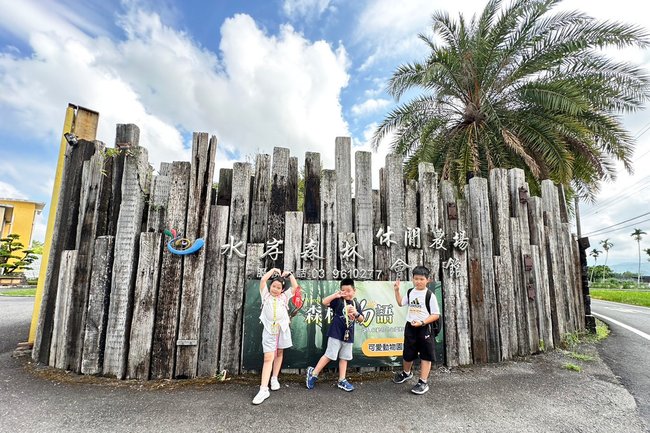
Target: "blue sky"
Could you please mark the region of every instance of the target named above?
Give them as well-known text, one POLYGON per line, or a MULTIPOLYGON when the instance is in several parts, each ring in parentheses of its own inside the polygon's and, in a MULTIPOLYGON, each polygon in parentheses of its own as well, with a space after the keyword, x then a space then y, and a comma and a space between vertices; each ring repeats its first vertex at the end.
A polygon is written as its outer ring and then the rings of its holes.
MULTIPOLYGON (((429 30, 431 12, 442 9, 454 15, 460 12, 469 15, 480 11, 485 2, 477 0, 446 2, 439 0, 288 0, 248 1, 46 0, 0 0, 0 196, 49 202, 66 104, 73 103, 101 112, 98 139, 113 146, 116 123, 137 123, 141 129, 141 144, 147 147, 154 168, 164 161, 187 159, 191 131, 206 131, 219 137, 218 167, 229 167, 234 160, 249 159, 258 152, 271 153, 273 146, 286 146, 302 161, 305 151, 321 151, 325 167, 334 167, 332 147, 336 136, 352 136, 355 149, 370 150, 369 139, 376 125, 395 103, 383 90, 392 71, 401 63, 422 59, 427 51, 416 35, 429 30)), ((640 137, 635 160, 636 175, 621 174, 617 183, 604 186, 598 203, 584 208, 583 232, 597 230, 650 211, 650 178, 645 168, 650 164, 650 134, 644 132, 650 121, 647 111, 624 118, 628 129, 640 137)), ((561 8, 578 8, 598 18, 622 20, 650 28, 650 19, 633 0, 620 0, 612 10, 610 1, 564 1, 561 8)), ((608 236, 616 245, 610 252, 610 263, 636 260, 635 246, 624 223, 591 239, 593 244, 608 236)), ((648 67, 650 56, 638 49, 612 54, 648 67)), ((373 156, 374 184, 388 148, 385 142, 373 156)), ((35 228, 35 238, 44 239, 48 205, 35 228)), ((650 233, 650 215, 631 221, 650 233)))

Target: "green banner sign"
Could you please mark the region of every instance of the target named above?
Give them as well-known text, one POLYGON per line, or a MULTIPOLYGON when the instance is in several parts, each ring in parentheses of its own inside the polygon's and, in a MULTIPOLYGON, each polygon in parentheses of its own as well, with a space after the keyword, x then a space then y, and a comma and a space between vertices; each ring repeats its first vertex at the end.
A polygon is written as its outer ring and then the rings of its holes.
MULTIPOLYGON (((401 366, 401 359, 404 327, 406 321, 407 307, 398 307, 394 295, 393 282, 385 281, 355 281, 356 297, 362 308, 366 321, 362 324, 356 324, 353 352, 353 360, 348 364, 352 367, 401 366)), ((325 351, 327 343, 327 331, 332 319, 332 310, 322 304, 322 299, 339 290, 340 281, 305 280, 299 282, 304 295, 304 305, 291 322, 291 328, 293 347, 284 351, 283 368, 305 368, 316 364, 325 351)), ((259 280, 248 280, 246 288, 244 313, 243 370, 261 370, 263 358, 261 346, 261 336, 263 327, 259 319, 261 308, 261 300, 259 290, 259 280)), ((444 338, 442 330, 436 338, 436 361, 442 364, 444 351, 443 344, 444 338)), ((442 297, 440 283, 429 285, 437 298, 442 320, 442 297)), ((401 292, 404 297, 408 289, 413 286, 410 282, 402 282, 401 292)))

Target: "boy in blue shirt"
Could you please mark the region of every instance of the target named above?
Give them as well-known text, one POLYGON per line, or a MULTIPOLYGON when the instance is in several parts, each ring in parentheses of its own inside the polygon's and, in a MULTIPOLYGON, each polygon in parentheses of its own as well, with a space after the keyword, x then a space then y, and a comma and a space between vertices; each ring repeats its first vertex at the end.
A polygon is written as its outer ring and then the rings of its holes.
POLYGON ((315 368, 309 366, 306 376, 306 385, 307 389, 313 389, 320 373, 330 361, 339 360, 339 371, 338 388, 348 392, 353 391, 354 387, 346 378, 347 362, 352 359, 352 350, 354 339, 354 322, 362 323, 364 319, 359 303, 354 299, 355 293, 354 281, 350 279, 343 279, 340 284, 340 290, 322 300, 323 305, 328 306, 333 309, 333 319, 328 332, 328 340, 326 352, 320 359, 315 368))

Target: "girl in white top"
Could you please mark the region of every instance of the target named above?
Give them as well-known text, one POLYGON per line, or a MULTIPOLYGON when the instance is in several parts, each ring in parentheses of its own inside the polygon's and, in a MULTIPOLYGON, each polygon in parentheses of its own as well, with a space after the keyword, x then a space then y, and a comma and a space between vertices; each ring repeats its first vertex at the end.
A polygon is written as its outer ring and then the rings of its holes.
POLYGON ((260 293, 262 301, 262 308, 260 319, 264 327, 262 334, 262 344, 264 355, 264 361, 262 369, 260 390, 253 400, 253 404, 260 404, 270 396, 269 387, 269 378, 271 391, 280 389, 278 378, 283 359, 283 349, 287 348, 292 346, 290 326, 290 318, 288 312, 288 304, 298 285, 296 280, 292 273, 287 271, 282 272, 275 267, 266 273, 260 281, 260 293), (283 292, 284 284, 287 277, 291 280, 291 287, 283 292), (271 282, 267 289, 267 283, 270 278, 271 282))

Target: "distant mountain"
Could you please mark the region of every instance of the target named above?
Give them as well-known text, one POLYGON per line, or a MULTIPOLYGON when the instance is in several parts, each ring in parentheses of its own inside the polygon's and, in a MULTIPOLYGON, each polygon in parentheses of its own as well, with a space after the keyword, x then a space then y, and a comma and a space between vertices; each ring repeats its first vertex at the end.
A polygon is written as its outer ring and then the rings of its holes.
MULTIPOLYGON (((638 272, 638 262, 625 262, 621 263, 613 264, 608 264, 608 266, 614 273, 618 273, 631 272, 635 274, 638 272)), ((650 275, 650 263, 646 259, 641 262, 641 275, 650 275)))

